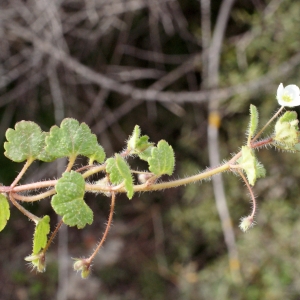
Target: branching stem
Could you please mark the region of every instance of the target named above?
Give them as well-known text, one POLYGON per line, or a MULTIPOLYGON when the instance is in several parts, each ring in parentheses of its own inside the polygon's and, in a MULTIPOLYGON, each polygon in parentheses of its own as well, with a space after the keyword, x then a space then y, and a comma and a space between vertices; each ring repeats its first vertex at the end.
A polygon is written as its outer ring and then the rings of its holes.
POLYGON ((31 159, 28 159, 20 172, 11 185, 12 188, 16 186, 16 185, 25 173, 26 171, 32 163, 35 160, 31 159))
POLYGON ((10 193, 9 196, 10 200, 16 208, 17 208, 26 216, 35 223, 37 224, 41 219, 39 218, 38 217, 27 210, 17 202, 14 198, 12 193, 10 193))

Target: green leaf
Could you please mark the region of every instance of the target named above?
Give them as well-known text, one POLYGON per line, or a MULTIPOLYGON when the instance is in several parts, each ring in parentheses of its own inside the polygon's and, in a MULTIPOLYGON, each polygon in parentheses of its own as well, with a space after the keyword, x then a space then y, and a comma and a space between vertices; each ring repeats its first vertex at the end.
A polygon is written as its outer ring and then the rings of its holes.
POLYGON ((37 158, 38 159, 45 162, 51 162, 55 160, 56 158, 56 157, 46 151, 46 144, 45 140, 48 135, 49 137, 49 133, 48 132, 44 132, 42 133, 44 137, 44 142, 42 151, 40 152, 37 158))
POLYGON ((137 124, 134 128, 132 135, 129 139, 127 143, 127 149, 131 151, 129 152, 132 154, 136 154, 142 159, 147 161, 147 160, 151 155, 151 148, 153 148, 153 143, 149 142, 149 137, 145 135, 143 136, 139 136, 141 135, 141 131, 139 126, 137 124))
POLYGON ((134 193, 133 186, 133 180, 129 165, 127 163, 124 159, 123 157, 116 153, 115 158, 111 158, 107 159, 106 164, 106 170, 109 175, 110 181, 115 185, 122 184, 120 183, 124 182, 124 186, 126 191, 127 191, 127 198, 132 199, 134 193))
POLYGON ((250 107, 250 117, 249 128, 248 133, 251 138, 255 135, 257 129, 259 117, 258 111, 256 107, 257 106, 255 106, 251 104, 250 107))
POLYGON ((44 147, 44 136, 42 132, 40 127, 35 123, 30 121, 22 121, 15 124, 15 129, 9 128, 6 132, 6 136, 7 142, 4 143, 5 153, 3 154, 13 161, 17 162, 21 162, 27 160, 35 160, 40 154, 44 147))
POLYGON ((140 137, 141 131, 139 126, 137 124, 134 128, 133 132, 131 136, 127 142, 127 149, 130 150, 135 150, 136 148, 136 146, 140 137))
POLYGON ((297 120, 297 113, 294 111, 288 111, 284 113, 278 120, 279 121, 282 123, 285 122, 291 122, 297 120))
POLYGON ((151 152, 151 156, 148 160, 149 166, 149 170, 153 173, 158 176, 165 174, 172 175, 174 169, 175 163, 175 161, 174 152, 172 148, 166 141, 162 140, 157 144, 157 147, 153 147, 152 151, 151 152))
POLYGON ((149 147, 142 152, 138 153, 139 158, 143 160, 148 162, 148 160, 152 155, 152 150, 154 147, 155 146, 151 146, 149 147))
POLYGON ((105 157, 105 154, 102 147, 98 144, 96 135, 91 133, 90 128, 84 123, 79 124, 77 120, 69 118, 62 120, 60 127, 54 126, 50 129, 50 133, 48 137, 46 137, 46 145, 47 143, 46 151, 57 158, 64 157, 75 157, 81 155, 88 157, 92 160, 96 160, 100 163, 104 161, 105 157))
POLYGON ((246 174, 248 179, 249 183, 253 186, 258 178, 265 177, 266 172, 265 169, 261 163, 259 163, 255 155, 253 150, 249 147, 247 146, 243 146, 242 149, 242 155, 238 161, 237 161, 241 167, 242 167, 246 174))
POLYGON ((10 217, 10 210, 9 203, 5 195, 1 193, 0 194, 0 231, 2 231, 5 227, 10 217))
POLYGON ((96 161, 100 163, 104 161, 105 159, 105 153, 103 147, 98 144, 97 144, 94 149, 94 153, 88 156, 88 155, 86 156, 90 159, 89 164, 92 165, 94 161, 96 161))
POLYGON ((47 215, 46 215, 37 223, 34 234, 33 247, 33 254, 35 255, 37 254, 46 246, 47 242, 47 235, 49 234, 50 230, 50 217, 47 215))
POLYGON ((63 217, 64 223, 70 226, 77 226, 80 230, 80 228, 84 228, 87 224, 92 224, 93 220, 93 213, 92 211, 85 202, 83 198, 85 193, 85 182, 81 174, 72 171, 70 172, 65 172, 62 177, 58 181, 55 187, 57 194, 52 197, 51 204, 55 212, 59 215, 63 217))
POLYGON ((266 175, 266 170, 262 164, 256 159, 255 169, 256 171, 256 178, 264 178, 266 175))

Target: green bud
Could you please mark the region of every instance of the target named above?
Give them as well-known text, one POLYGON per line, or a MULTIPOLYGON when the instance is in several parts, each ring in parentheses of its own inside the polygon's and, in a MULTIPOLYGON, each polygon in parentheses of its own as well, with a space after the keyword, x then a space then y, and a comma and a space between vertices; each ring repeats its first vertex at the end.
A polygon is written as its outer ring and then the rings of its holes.
POLYGON ((84 280, 85 279, 89 276, 91 268, 91 266, 90 262, 87 261, 87 259, 74 259, 76 260, 74 264, 73 265, 74 270, 77 271, 81 271, 81 276, 84 280))

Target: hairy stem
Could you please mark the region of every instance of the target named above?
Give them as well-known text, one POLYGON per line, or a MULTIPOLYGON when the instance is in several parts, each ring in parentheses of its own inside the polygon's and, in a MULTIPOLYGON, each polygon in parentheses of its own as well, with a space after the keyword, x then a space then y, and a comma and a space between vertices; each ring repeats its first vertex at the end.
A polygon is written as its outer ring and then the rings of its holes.
POLYGON ((105 171, 106 165, 107 164, 102 164, 104 165, 97 166, 89 170, 82 174, 83 178, 86 178, 99 172, 104 171, 105 171))
POLYGON ((38 201, 50 196, 54 195, 56 193, 55 189, 51 189, 51 190, 35 195, 31 196, 27 196, 16 194, 18 193, 13 193, 14 198, 20 201, 27 202, 33 202, 38 201))
POLYGON ((252 205, 252 211, 250 216, 253 220, 256 210, 256 200, 251 187, 248 181, 243 173, 239 168, 238 171, 238 172, 241 177, 245 183, 249 191, 253 207, 252 205))
MULTIPOLYGON (((57 184, 57 180, 48 180, 50 181, 45 181, 28 184, 17 186, 15 187, 10 189, 9 191, 18 192, 20 192, 28 190, 33 190, 42 188, 46 188, 54 186, 57 184)), ((4 189, 2 190, 2 188, 5 188, 4 186, 0 186, 0 192, 8 192, 4 189)))
POLYGON ((69 162, 67 167, 65 171, 66 172, 70 172, 74 164, 77 157, 76 155, 73 155, 69 157, 69 162))
POLYGON ((13 196, 11 192, 9 195, 10 200, 16 208, 17 208, 26 216, 35 223, 37 224, 41 219, 39 218, 38 217, 27 210, 16 201, 13 196))
MULTIPOLYGON (((216 174, 229 170, 241 155, 241 151, 232 157, 228 162, 218 167, 201 173, 196 175, 172 181, 153 184, 146 183, 134 186, 134 192, 147 191, 153 191, 176 187, 199 181, 210 177, 216 174)), ((24 191, 53 187, 57 184, 57 180, 48 180, 50 181, 45 181, 22 185, 16 186, 0 186, 0 193, 6 193, 13 192, 14 198, 21 201, 28 202, 32 202, 37 201, 55 194, 55 190, 54 189, 32 196, 25 196, 17 194, 16 193, 24 191)), ((106 187, 98 185, 86 184, 86 191, 107 192, 112 192, 112 187, 106 187)), ((252 139, 251 146, 252 149, 260 148, 273 142, 273 138, 270 137, 256 142, 252 139)), ((104 164, 99 166, 94 167, 82 174, 83 178, 86 178, 92 175, 96 174, 105 170, 106 165, 104 164)), ((19 175, 15 180, 13 184, 16 184, 29 166, 26 163, 19 175)), ((122 185, 119 188, 113 187, 114 191, 118 193, 125 193, 126 191, 122 185)), ((142 172, 132 171, 135 173, 144 173, 142 172)))
POLYGON ((46 245, 42 252, 45 253, 46 253, 46 252, 50 246, 51 244, 58 232, 63 223, 62 218, 58 224, 57 224, 55 229, 52 233, 49 239, 48 240, 46 245))
MULTIPOLYGON (((134 186, 134 190, 135 192, 142 191, 154 191, 177 187, 180 186, 206 179, 212 176, 222 172, 227 171, 230 169, 230 165, 226 163, 218 167, 193 176, 188 177, 172 181, 166 182, 157 183, 152 185, 148 185, 148 183, 143 184, 134 186)), ((87 191, 112 192, 111 191, 111 187, 106 187, 89 184, 85 185, 87 191)), ((114 191, 119 193, 120 192, 124 193, 126 191, 124 187, 120 187, 118 190, 114 190, 114 191)))
POLYGON ((26 171, 32 163, 33 161, 33 159, 28 159, 20 172, 11 185, 11 187, 15 187, 16 185, 25 173, 26 171))
POLYGON ((106 228, 102 238, 95 250, 90 257, 85 260, 90 264, 102 246, 107 236, 111 226, 113 217, 114 210, 115 204, 115 194, 116 193, 112 192, 111 205, 110 212, 106 228))
POLYGON ((284 107, 283 105, 274 115, 265 125, 256 135, 252 140, 252 143, 255 142, 264 131, 275 118, 277 118, 279 114, 283 111, 284 107))

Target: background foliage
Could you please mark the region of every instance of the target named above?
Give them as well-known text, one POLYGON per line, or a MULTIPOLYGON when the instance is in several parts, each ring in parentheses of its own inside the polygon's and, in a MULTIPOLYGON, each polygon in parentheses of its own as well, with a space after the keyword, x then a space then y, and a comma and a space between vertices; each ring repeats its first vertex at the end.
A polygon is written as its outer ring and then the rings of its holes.
MULTIPOLYGON (((299 84, 300 45, 299 30, 300 2, 290 0, 270 0, 234 1, 222 43, 219 72, 219 87, 205 90, 205 54, 202 36, 208 33, 201 26, 201 7, 198 1, 165 0, 155 1, 131 0, 67 0, 57 1, 35 0, 2 0, 0 6, 0 139, 3 143, 5 130, 21 120, 33 120, 46 130, 67 116, 88 124, 106 151, 108 157, 121 150, 136 124, 155 142, 165 138, 173 148, 176 156, 175 178, 193 174, 209 166, 207 143, 208 101, 212 96, 219 101, 221 120, 219 139, 221 159, 226 159, 244 143, 250 102, 259 107, 262 125, 278 107, 274 97, 279 82, 299 84)), ((297 238, 300 230, 299 212, 299 155, 262 150, 259 155, 267 170, 267 178, 258 181, 255 190, 258 200, 257 225, 245 235, 237 229, 239 218, 250 211, 248 198, 243 185, 232 175, 224 176, 224 182, 228 205, 234 226, 241 267, 242 281, 236 282, 229 271, 228 254, 221 225, 216 207, 211 183, 196 184, 174 190, 137 195, 129 202, 123 195, 117 199, 114 226, 104 247, 97 257, 91 277, 84 281, 67 269, 73 264, 64 257, 80 257, 90 252, 100 237, 109 212, 109 204, 106 198, 90 196, 87 201, 95 214, 95 222, 80 232, 72 228, 53 244, 48 260, 47 273, 33 274, 24 264, 23 258, 31 252, 31 238, 34 227, 14 208, 7 228, 0 234, 0 299, 158 299, 299 299, 300 246, 297 238)), ((62 165, 34 163, 27 174, 26 182, 55 177, 62 165)), ((0 182, 9 186, 21 167, 0 155, 0 182)), ((27 207, 39 215, 55 215, 46 201, 27 207)), ((223 1, 211 1, 211 30, 215 28, 223 1)), ((142 169, 147 165, 142 164, 135 167, 142 169)), ((52 217, 52 228, 56 220, 52 217)))

